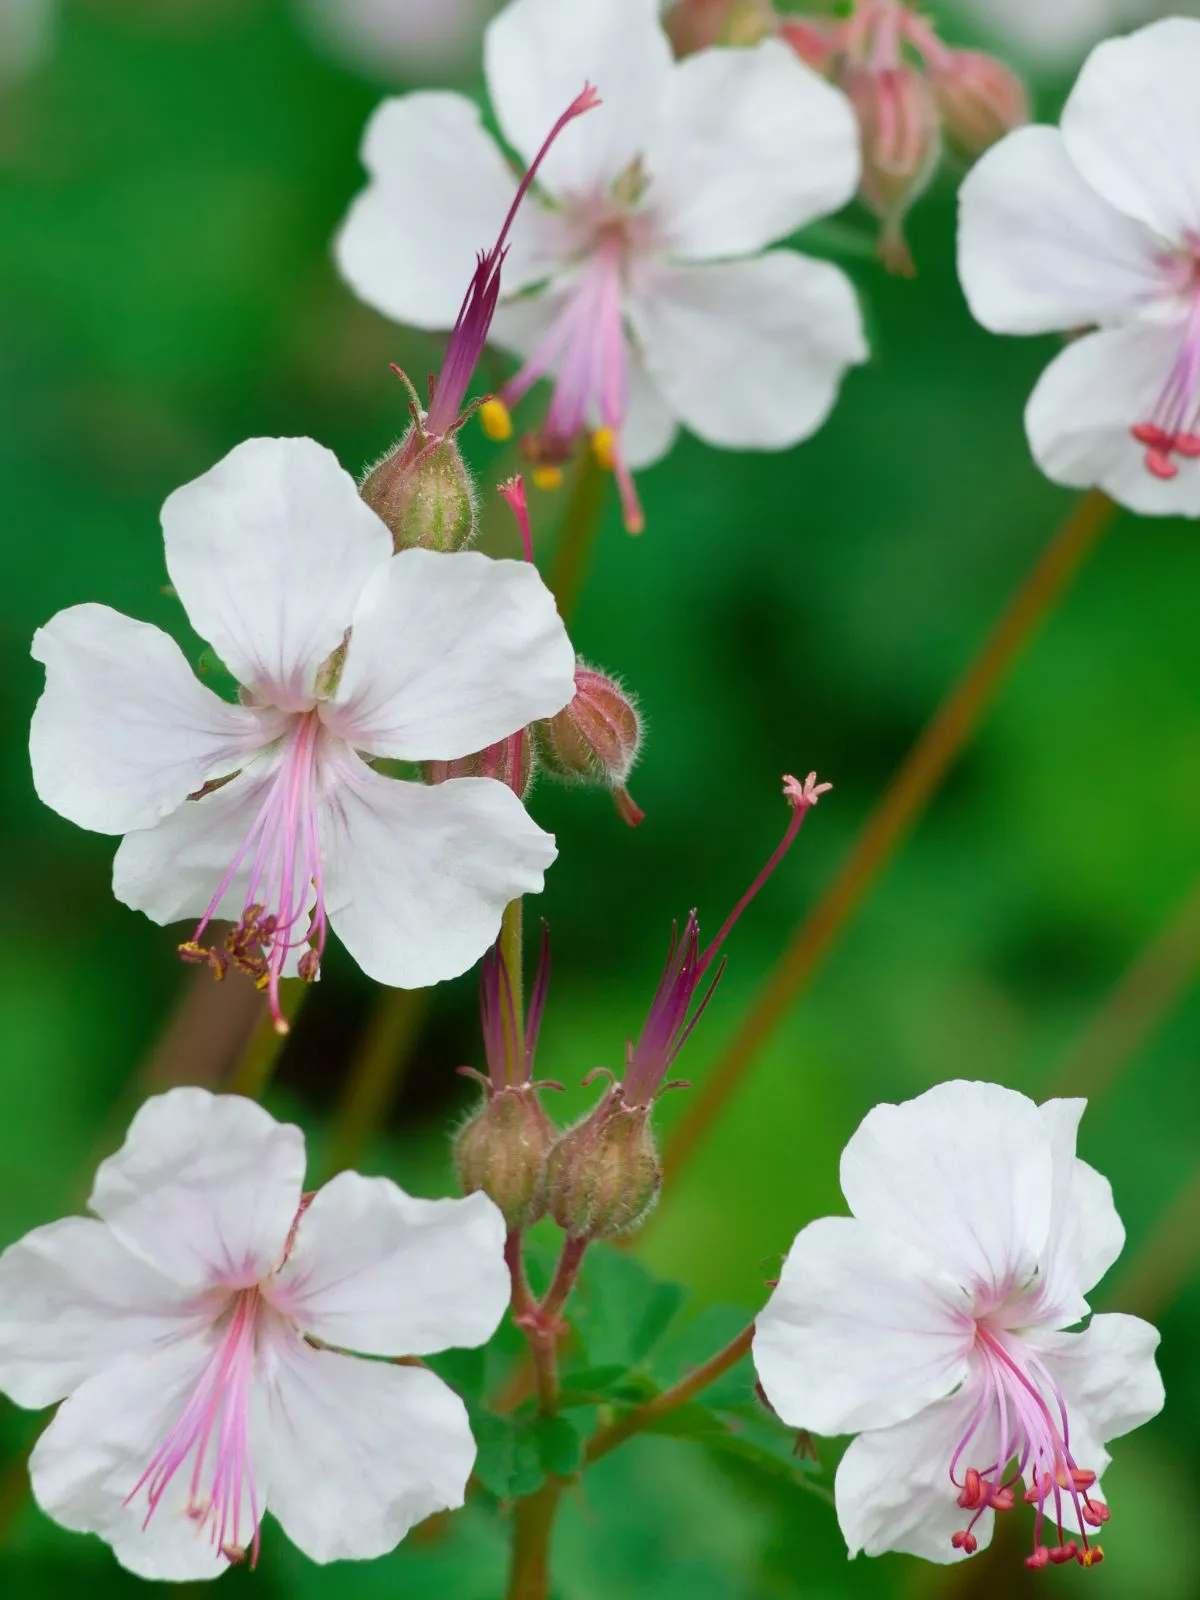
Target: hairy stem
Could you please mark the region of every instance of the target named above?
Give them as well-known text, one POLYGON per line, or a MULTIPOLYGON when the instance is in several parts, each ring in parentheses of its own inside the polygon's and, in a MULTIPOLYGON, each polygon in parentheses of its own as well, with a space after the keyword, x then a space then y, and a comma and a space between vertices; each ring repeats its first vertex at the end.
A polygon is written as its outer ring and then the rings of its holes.
POLYGON ((667 1182, 678 1176, 742 1081, 759 1052, 805 989, 909 829, 915 824, 969 738, 1019 654, 1048 615, 1085 558, 1116 515, 1116 506, 1095 490, 1081 500, 1051 542, 982 647, 920 735, 863 828, 848 860, 800 928, 752 1003, 739 1028, 666 1145, 664 1165, 667 1182))

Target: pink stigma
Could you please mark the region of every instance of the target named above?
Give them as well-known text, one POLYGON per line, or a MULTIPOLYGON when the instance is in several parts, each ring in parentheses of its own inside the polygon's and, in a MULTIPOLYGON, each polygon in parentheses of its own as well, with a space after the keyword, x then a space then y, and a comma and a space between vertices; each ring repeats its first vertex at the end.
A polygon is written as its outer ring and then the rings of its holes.
POLYGON ((313 710, 299 716, 287 737, 281 760, 258 813, 190 941, 179 946, 185 961, 208 962, 218 980, 224 977, 231 962, 267 991, 277 1032, 286 1033, 289 1027, 280 1010, 279 985, 290 956, 301 951, 296 975, 308 982, 317 978, 327 932, 317 814, 320 718, 313 710), (241 918, 226 938, 224 951, 203 946, 201 940, 239 870, 248 861, 252 864, 241 918), (310 886, 316 897, 311 913, 307 909, 310 886))
POLYGON ((966 1431, 952 1455, 949 1472, 961 1508, 974 1514, 965 1528, 952 1535, 952 1546, 970 1556, 978 1546, 974 1528, 985 1511, 1006 1512, 1015 1507, 1018 1485, 1026 1484, 1022 1499, 1035 1508, 1033 1551, 1024 1564, 1033 1570, 1074 1561, 1088 1568, 1103 1560, 1102 1548, 1088 1543, 1087 1528, 1099 1528, 1109 1520, 1108 1505, 1089 1496, 1097 1474, 1076 1462, 1070 1447, 1070 1432, 1065 1399, 1042 1362, 1028 1351, 1013 1347, 980 1320, 975 1327, 975 1348, 982 1361, 980 1396, 966 1431), (994 1418, 998 1425, 999 1444, 996 1458, 984 1466, 959 1469, 983 1425, 994 1418), (1063 1526, 1066 1504, 1072 1505, 1082 1531, 1068 1536, 1063 1526))
POLYGON ((128 1506, 145 1488, 149 1504, 142 1527, 148 1526, 177 1472, 194 1456, 188 1489, 187 1513, 198 1529, 207 1528, 212 1546, 232 1562, 245 1559, 248 1547, 251 1567, 256 1564, 260 1545, 260 1509, 257 1501, 249 1439, 250 1400, 255 1354, 257 1318, 261 1302, 257 1287, 238 1292, 224 1336, 211 1357, 179 1419, 124 1503, 128 1506), (244 1527, 243 1502, 248 1499, 251 1527, 244 1527))
POLYGON ((1193 257, 1188 267, 1185 285, 1191 292, 1191 303, 1180 348, 1171 372, 1149 419, 1138 423, 1131 430, 1134 440, 1145 448, 1145 469, 1164 482, 1174 479, 1180 470, 1180 460, 1200 459, 1200 241, 1192 241, 1193 257))

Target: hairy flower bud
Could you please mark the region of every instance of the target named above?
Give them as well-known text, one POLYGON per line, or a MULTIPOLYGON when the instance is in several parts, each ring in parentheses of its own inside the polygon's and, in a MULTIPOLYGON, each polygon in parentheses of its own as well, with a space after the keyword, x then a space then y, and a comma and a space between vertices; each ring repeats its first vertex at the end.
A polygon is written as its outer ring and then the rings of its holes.
POLYGON ((913 263, 903 236, 903 218, 931 180, 941 156, 941 122, 932 86, 921 72, 907 62, 881 69, 850 63, 841 75, 841 85, 851 101, 859 121, 862 143, 861 199, 883 222, 879 253, 890 270, 911 275, 913 263))
POLYGON ((546 1158, 557 1132, 541 1107, 532 1088, 526 1085, 495 1090, 489 1084, 484 1106, 461 1127, 454 1141, 454 1161, 464 1193, 483 1192, 501 1209, 510 1230, 525 1228, 540 1219, 546 1213, 546 1158))
POLYGON ((655 1204, 662 1184, 662 1170, 650 1123, 650 1105, 628 1105, 622 1088, 614 1084, 588 1117, 562 1135, 551 1148, 546 1165, 548 1207, 556 1222, 571 1237, 591 1240, 619 1236, 638 1228, 655 1204))
POLYGON ((815 19, 798 17, 789 17, 779 20, 778 35, 805 63, 819 72, 825 72, 829 66, 836 49, 836 35, 833 29, 815 19))
POLYGON ((981 154, 1005 134, 1026 123, 1029 118, 1029 99, 1024 84, 1014 71, 1003 62, 982 52, 966 51, 948 51, 931 66, 931 76, 938 109, 947 135, 964 153, 973 156, 981 154))
POLYGON ((534 771, 534 740, 528 731, 523 730, 479 752, 455 760, 426 762, 421 764, 422 775, 427 783, 436 784, 452 779, 467 777, 488 777, 504 783, 522 798, 528 793, 534 771))
POLYGON ((362 498, 391 530, 396 551, 416 547, 451 553, 466 548, 476 533, 476 497, 474 484, 452 433, 438 439, 423 434, 418 423, 414 423, 399 444, 367 473, 360 490, 362 498))
POLYGON ((580 663, 575 672, 576 694, 570 703, 554 717, 535 724, 539 752, 547 773, 562 780, 593 784, 616 789, 624 786, 637 758, 641 736, 640 718, 631 698, 613 679, 580 663))

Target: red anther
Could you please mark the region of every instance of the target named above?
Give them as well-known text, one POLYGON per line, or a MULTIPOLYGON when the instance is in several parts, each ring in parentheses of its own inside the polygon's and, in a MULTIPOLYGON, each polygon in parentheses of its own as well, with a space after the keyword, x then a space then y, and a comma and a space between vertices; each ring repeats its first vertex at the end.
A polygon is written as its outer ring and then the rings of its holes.
POLYGON ((964 1551, 968 1556, 975 1553, 978 1547, 977 1539, 969 1531, 961 1530, 954 1533, 951 1541, 953 1548, 964 1551))
POLYGON ((1026 1490, 1023 1497, 1025 1502, 1032 1505, 1043 1504, 1053 1491, 1054 1485, 1051 1476, 1047 1473, 1043 1473, 1040 1479, 1026 1490))
POLYGON ((1013 1491, 1004 1487, 991 1490, 987 1503, 995 1512, 1004 1512, 1013 1509, 1015 1498, 1013 1491))
POLYGON ((1159 451, 1169 451, 1173 442, 1172 436, 1156 425, 1147 422, 1138 424, 1132 428, 1131 432, 1134 439, 1149 449, 1159 451))
POLYGON ((1174 440, 1174 452, 1189 459, 1200 458, 1200 434, 1190 433, 1177 434, 1174 440))
POLYGON ((1147 450, 1145 461, 1146 469, 1153 475, 1162 480, 1169 481, 1175 478, 1178 474, 1178 467, 1165 453, 1156 449, 1147 450))
POLYGON ((1050 1562, 1057 1565, 1061 1565, 1078 1558, 1078 1547, 1075 1541, 1071 1540, 1064 1544, 1050 1550, 1049 1555, 1050 1562))
POLYGON ((298 961, 298 977, 305 982, 313 982, 319 977, 320 959, 318 952, 310 947, 298 961))
POLYGON ((1083 1519, 1089 1526, 1098 1527, 1107 1523, 1110 1519, 1111 1513, 1107 1504, 1097 1501, 1085 1500, 1081 1508, 1081 1514, 1083 1519))
POLYGON ((957 1503, 963 1509, 976 1510, 984 1504, 984 1496, 983 1481, 978 1471, 974 1469, 967 1469, 965 1476, 964 1486, 958 1498, 957 1503))
POLYGON ((1077 1490, 1085 1491, 1091 1488, 1096 1481, 1096 1472, 1088 1470, 1075 1468, 1070 1471, 1070 1481, 1077 1490))
POLYGON ((1078 1550, 1077 1560, 1082 1567, 1087 1568, 1101 1564, 1104 1559, 1104 1551, 1098 1544, 1078 1550))
POLYGON ((1032 1570, 1039 1570, 1045 1567, 1051 1561, 1051 1553, 1048 1547, 1044 1545, 1036 1546, 1031 1555, 1025 1558, 1025 1565, 1032 1570))

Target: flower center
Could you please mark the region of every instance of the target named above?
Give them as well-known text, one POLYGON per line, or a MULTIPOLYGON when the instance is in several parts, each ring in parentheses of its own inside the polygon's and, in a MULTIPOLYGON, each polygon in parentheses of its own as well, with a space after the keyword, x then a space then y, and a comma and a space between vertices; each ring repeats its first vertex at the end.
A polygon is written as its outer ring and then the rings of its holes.
POLYGON ((627 528, 639 532, 645 523, 632 478, 623 458, 622 435, 629 404, 628 348, 623 315, 623 275, 630 241, 628 221, 612 216, 598 225, 591 251, 555 320, 534 353, 499 395, 505 406, 512 406, 553 368, 556 374, 551 402, 542 428, 524 438, 523 449, 536 466, 553 474, 569 457, 579 436, 591 428, 598 459, 613 470, 619 486, 627 528))
POLYGON ((975 1350, 980 1359, 978 1403, 950 1462, 950 1479, 959 1492, 958 1505, 973 1514, 967 1526, 953 1535, 952 1546, 971 1555, 978 1546, 973 1528, 986 1510, 1001 1512, 1013 1509, 1017 1484, 1025 1482, 1024 1500, 1035 1507, 1034 1547, 1025 1564, 1032 1569, 1073 1561, 1088 1568, 1103 1560, 1102 1547, 1089 1544, 1086 1529, 1102 1526, 1109 1518, 1108 1505, 1088 1497, 1097 1473, 1079 1465, 1072 1454, 1066 1401, 1041 1360, 1009 1336, 993 1331, 981 1320, 975 1326, 975 1350), (966 1461, 986 1422, 996 1424, 996 1458, 979 1467, 966 1467, 959 1477, 960 1464, 966 1461), (1078 1538, 1066 1534, 1063 1524, 1068 1504, 1073 1508, 1081 1530, 1078 1538), (1044 1533, 1054 1531, 1054 1543, 1045 1542, 1044 1533))
POLYGON ((1152 475, 1169 481, 1179 475, 1179 459, 1200 459, 1200 241, 1195 241, 1191 260, 1180 263, 1180 290, 1188 295, 1190 302, 1179 350, 1165 385, 1148 420, 1137 423, 1131 430, 1133 438, 1145 448, 1145 466, 1152 475))
POLYGON ((191 939, 179 947, 184 960, 209 962, 217 978, 223 978, 231 962, 267 991, 277 1031, 288 1032, 279 1004, 279 982, 291 954, 302 949, 296 975, 308 982, 317 978, 327 930, 317 818, 320 719, 316 710, 301 714, 286 739, 282 757, 255 818, 191 939), (248 886, 240 920, 226 937, 224 950, 203 947, 201 940, 236 875, 250 862, 248 886), (310 889, 315 897, 309 911, 310 889))
POLYGON ((177 1472, 191 1459, 187 1513, 198 1529, 207 1528, 212 1545, 230 1561, 243 1561, 249 1545, 250 1565, 257 1563, 261 1514, 256 1494, 249 1438, 249 1411, 256 1342, 256 1324, 262 1302, 257 1287, 237 1292, 225 1334, 204 1369, 182 1414, 124 1503, 128 1505, 145 1489, 148 1501, 143 1527, 147 1527, 177 1472), (246 1501, 252 1526, 245 1527, 246 1501))

